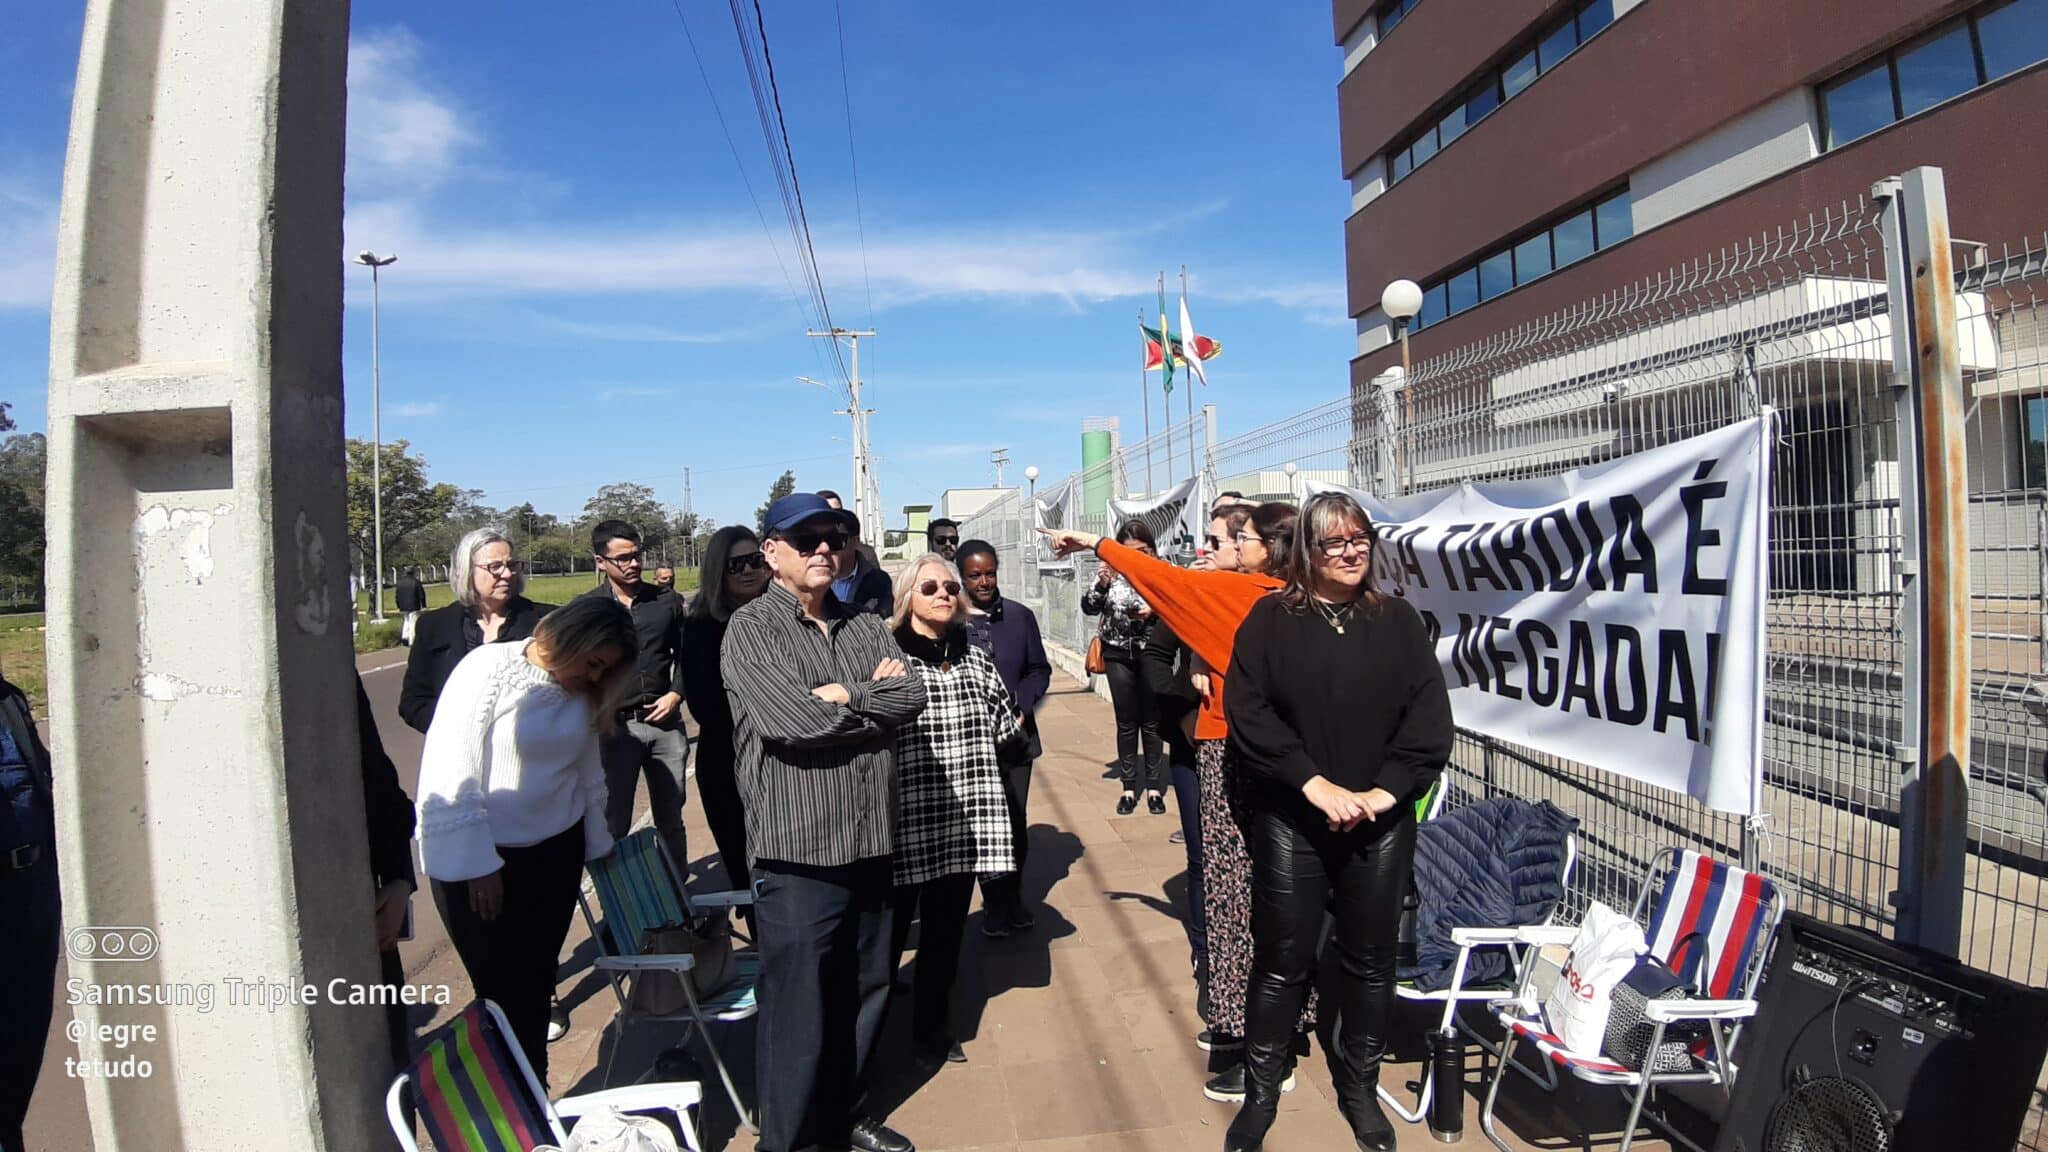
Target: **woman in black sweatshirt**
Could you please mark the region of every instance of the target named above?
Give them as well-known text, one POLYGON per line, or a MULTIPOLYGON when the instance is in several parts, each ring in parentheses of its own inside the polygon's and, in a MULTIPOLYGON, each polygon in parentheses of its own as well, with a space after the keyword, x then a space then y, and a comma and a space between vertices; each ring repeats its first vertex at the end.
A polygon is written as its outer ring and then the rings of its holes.
POLYGON ((1441 669, 1419 614, 1404 600, 1375 592, 1371 578, 1372 524, 1350 497, 1332 492, 1309 499, 1301 512, 1285 590, 1256 604, 1237 634, 1224 692, 1232 748, 1251 777, 1254 964, 1247 1005, 1245 1103, 1226 1134, 1226 1152, 1255 1151, 1274 1119, 1291 1055, 1291 1039, 1313 971, 1324 910, 1335 903, 1334 944, 1341 958, 1338 1096, 1361 1149, 1392 1149, 1395 1136, 1375 1097, 1394 992, 1396 935, 1415 850, 1414 800, 1433 784, 1448 759, 1455 734, 1441 669))

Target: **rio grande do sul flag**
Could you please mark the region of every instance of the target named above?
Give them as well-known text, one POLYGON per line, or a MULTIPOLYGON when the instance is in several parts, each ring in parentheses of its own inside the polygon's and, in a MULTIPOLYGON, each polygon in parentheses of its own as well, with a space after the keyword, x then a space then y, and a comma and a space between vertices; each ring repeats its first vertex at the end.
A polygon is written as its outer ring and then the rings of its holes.
MULTIPOLYGON (((1148 326, 1141 325, 1141 333, 1146 341, 1145 371, 1157 371, 1163 368, 1163 360, 1159 330, 1148 326)), ((1221 343, 1206 336, 1197 335, 1193 342, 1197 358, 1204 361, 1213 359, 1222 352, 1221 343)), ((1170 336, 1174 361, 1176 368, 1188 366, 1187 349, 1179 336, 1170 336)))

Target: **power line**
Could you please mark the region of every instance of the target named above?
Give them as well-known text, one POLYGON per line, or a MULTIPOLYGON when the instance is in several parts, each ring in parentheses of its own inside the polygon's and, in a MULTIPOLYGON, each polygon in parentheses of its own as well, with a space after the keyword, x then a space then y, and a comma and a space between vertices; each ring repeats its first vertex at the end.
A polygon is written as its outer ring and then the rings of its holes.
MULTIPOLYGON (((798 308, 799 316, 803 319, 804 308, 794 282, 788 271, 747 171, 708 75, 708 71, 690 28, 681 0, 671 0, 671 5, 682 29, 708 99, 748 196, 789 292, 792 305, 798 308)), ((817 348, 813 345, 814 356, 817 348)))
POLYGON ((874 327, 873 316, 872 289, 865 246, 864 217, 858 172, 858 167, 850 100, 850 85, 847 70, 843 17, 839 0, 835 0, 835 22, 837 27, 839 52, 842 69, 842 93, 849 147, 849 156, 856 207, 856 218, 859 237, 869 328, 874 327))
MULTIPOLYGON (((782 107, 763 15, 758 0, 753 0, 751 26, 740 0, 728 0, 763 134, 778 183, 794 247, 812 293, 814 305, 825 330, 834 328, 809 226, 782 107)), ((831 351, 843 385, 851 380, 844 357, 835 341, 831 351)))
MULTIPOLYGON (((841 67, 842 93, 849 151, 849 160, 854 194, 868 324, 869 330, 874 328, 872 289, 865 243, 864 216, 858 171, 857 155, 850 99, 850 79, 848 74, 843 19, 840 0, 834 0, 835 19, 841 67)), ((875 494, 874 502, 879 504, 879 495, 875 494)))

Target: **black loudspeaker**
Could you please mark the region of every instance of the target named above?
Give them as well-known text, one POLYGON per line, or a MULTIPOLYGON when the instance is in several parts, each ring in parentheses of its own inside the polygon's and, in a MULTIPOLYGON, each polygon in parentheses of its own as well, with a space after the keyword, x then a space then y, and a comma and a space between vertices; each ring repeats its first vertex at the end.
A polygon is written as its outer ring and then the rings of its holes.
POLYGON ((2048 993, 1977 971, 1938 955, 1792 913, 1781 927, 1759 997, 1758 1014, 1742 1038, 1734 1096, 1714 1147, 1719 1152, 2005 1152, 2015 1146, 2048 1045, 2048 993))

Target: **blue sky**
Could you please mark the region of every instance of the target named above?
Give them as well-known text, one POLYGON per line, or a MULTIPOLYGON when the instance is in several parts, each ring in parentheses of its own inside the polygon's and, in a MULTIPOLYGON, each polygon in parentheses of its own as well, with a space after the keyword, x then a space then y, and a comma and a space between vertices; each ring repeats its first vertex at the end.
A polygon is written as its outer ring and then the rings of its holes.
MULTIPOLYGON (((844 0, 845 78, 832 6, 819 0, 766 0, 769 41, 821 272, 835 323, 881 331, 861 352, 885 508, 930 501, 945 487, 990 484, 989 450, 1008 447, 1014 484, 1027 463, 1056 478, 1077 466, 1082 418, 1119 416, 1127 443, 1139 439, 1137 307, 1156 309, 1156 275, 1188 266, 1196 325, 1225 344, 1202 401, 1217 403, 1223 436, 1343 395, 1353 339, 1343 298, 1342 227, 1349 194, 1339 175, 1335 87, 1341 68, 1325 4, 1042 5, 1035 8, 844 0), (861 203, 857 214, 842 81, 850 94, 861 203)), ((573 514, 601 483, 636 479, 679 504, 684 465, 694 468, 696 510, 725 522, 749 518, 774 476, 793 467, 801 486, 850 489, 848 430, 831 396, 793 378, 835 378, 789 285, 798 274, 726 4, 680 0, 769 229, 758 219, 669 0, 565 4, 354 0, 346 251, 396 252, 383 301, 384 437, 411 440, 439 479, 485 491, 487 502, 573 514)), ((28 429, 44 422, 51 256, 82 4, 16 4, 0 44, 0 391, 28 429)), ((371 434, 368 271, 350 268, 345 351, 348 433, 371 434)))

